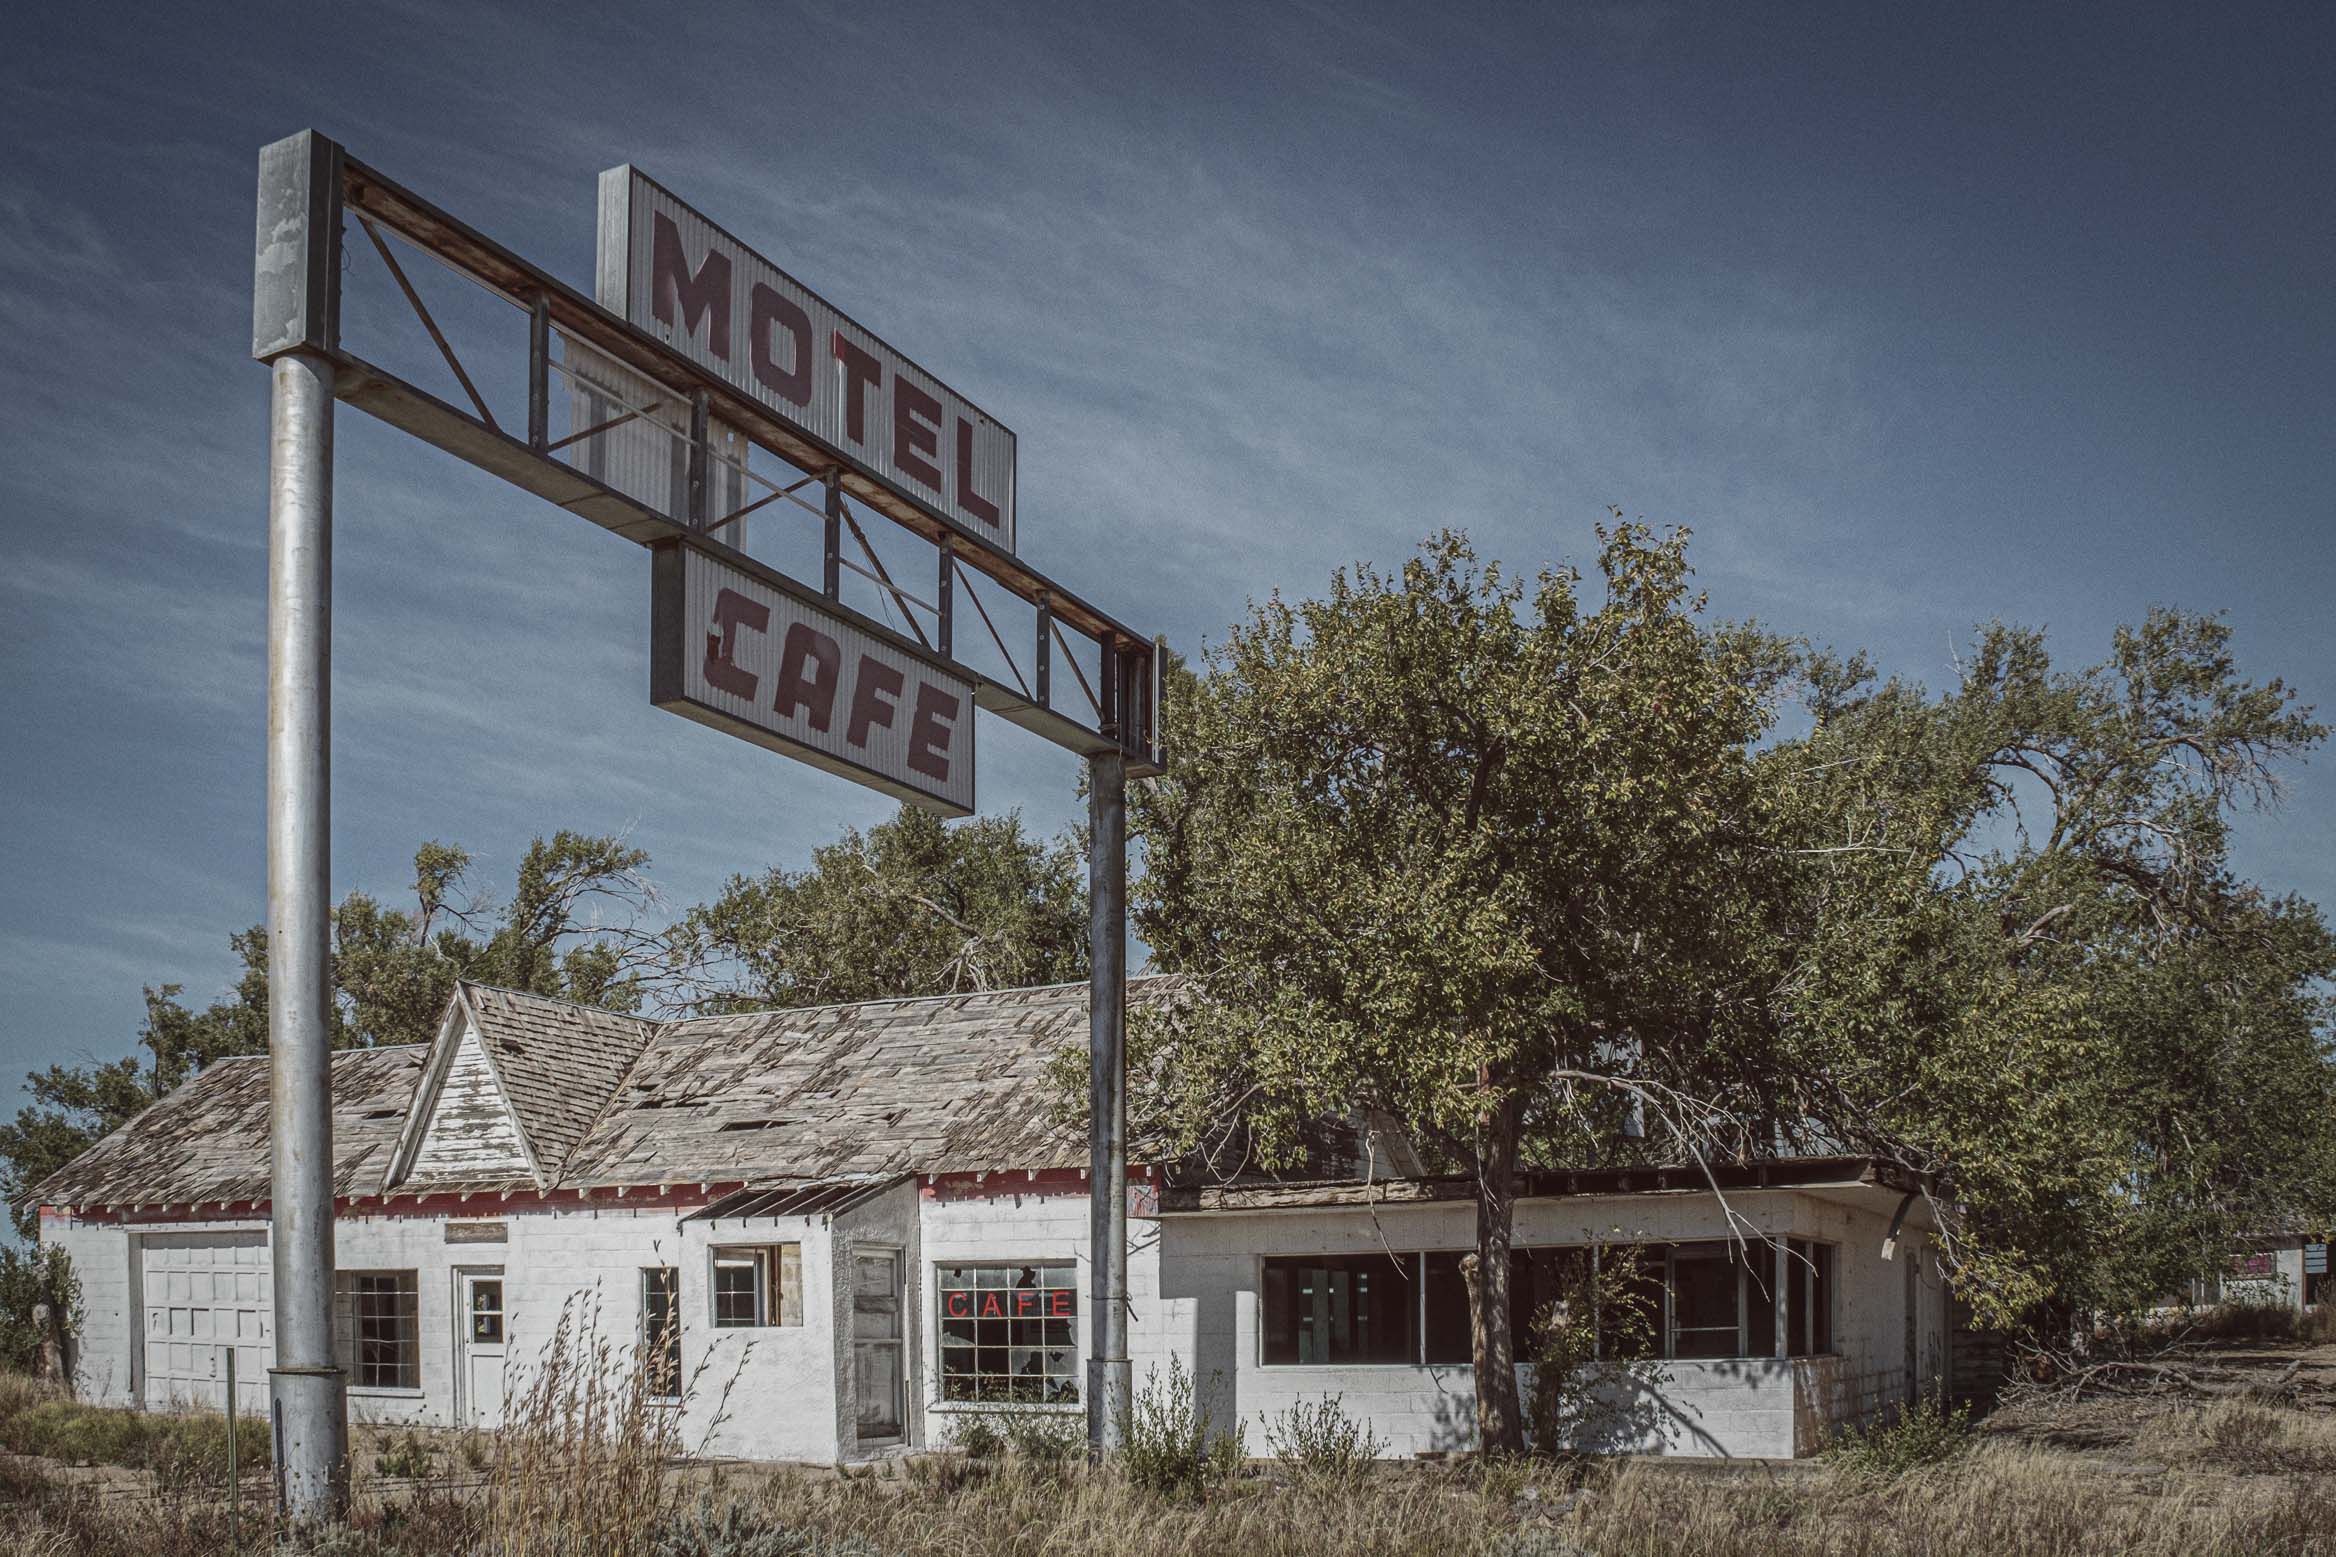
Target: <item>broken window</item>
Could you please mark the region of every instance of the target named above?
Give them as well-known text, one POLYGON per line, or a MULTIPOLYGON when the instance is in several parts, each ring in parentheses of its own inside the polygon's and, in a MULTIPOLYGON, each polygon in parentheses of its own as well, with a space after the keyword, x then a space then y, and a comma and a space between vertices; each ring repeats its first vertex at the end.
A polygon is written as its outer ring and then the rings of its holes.
POLYGON ((679 1396, 681 1367, 679 1273, 676 1267, 650 1267, 641 1269, 641 1343, 647 1393, 655 1399, 671 1399, 679 1396))
POLYGON ((800 1325, 803 1321, 802 1306, 800 1244, 791 1242, 771 1245, 715 1247, 712 1251, 712 1324, 719 1329, 800 1325))
POLYGON ((938 1267, 936 1275, 939 1298, 942 1393, 944 1400, 989 1403, 1074 1403, 1079 1401, 1076 1270, 1070 1265, 1011 1264, 938 1267))
POLYGON ((411 1270, 394 1271, 343 1271, 337 1274, 335 1314, 338 1349, 352 1387, 380 1389, 419 1389, 418 1302, 417 1272, 411 1270))

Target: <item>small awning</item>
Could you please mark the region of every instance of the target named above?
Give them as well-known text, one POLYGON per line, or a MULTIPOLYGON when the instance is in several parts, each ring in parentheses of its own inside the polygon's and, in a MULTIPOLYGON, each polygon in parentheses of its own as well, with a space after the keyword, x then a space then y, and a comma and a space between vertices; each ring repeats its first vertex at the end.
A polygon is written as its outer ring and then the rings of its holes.
POLYGON ((802 1181, 748 1186, 721 1197, 681 1219, 685 1222, 839 1214, 850 1211, 907 1181, 908 1174, 885 1177, 802 1181))

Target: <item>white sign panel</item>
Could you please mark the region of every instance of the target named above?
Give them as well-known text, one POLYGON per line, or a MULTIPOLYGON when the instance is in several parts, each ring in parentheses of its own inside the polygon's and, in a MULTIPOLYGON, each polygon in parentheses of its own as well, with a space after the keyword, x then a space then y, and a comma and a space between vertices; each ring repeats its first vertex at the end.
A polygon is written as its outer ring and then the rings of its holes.
POLYGON ((1015 549, 1016 443, 1012 432, 630 165, 603 172, 599 200, 597 301, 747 394, 781 420, 810 434, 849 464, 964 532, 1008 553, 1015 549))
POLYGON ((654 551, 651 671, 653 703, 944 815, 967 816, 974 810, 975 708, 973 685, 959 671, 855 625, 810 597, 687 545, 671 543, 654 551))

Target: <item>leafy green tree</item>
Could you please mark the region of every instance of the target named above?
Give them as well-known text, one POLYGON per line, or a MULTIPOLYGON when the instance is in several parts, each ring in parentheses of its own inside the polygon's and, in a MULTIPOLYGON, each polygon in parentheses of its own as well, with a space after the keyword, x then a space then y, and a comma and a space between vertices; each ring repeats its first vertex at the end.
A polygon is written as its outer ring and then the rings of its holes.
POLYGON ((1082 849, 1075 835, 1042 842, 1026 834, 1016 813, 946 825, 926 811, 904 806, 894 818, 814 851, 811 868, 733 877, 715 901, 692 909, 675 930, 675 952, 692 985, 688 1004, 711 1011, 776 1008, 1062 982, 1086 976, 1086 901, 1082 849))
MULTIPOLYGON (((366 894, 353 893, 334 910, 334 1047, 357 1047, 430 1041, 457 980, 469 979, 626 1011, 639 1008, 646 985, 662 967, 663 942, 637 922, 654 899, 644 875, 649 856, 619 839, 564 832, 530 842, 508 902, 463 895, 471 857, 455 846, 432 842, 417 851, 413 908, 390 909, 366 894)), ((52 1065, 26 1079, 32 1102, 0 1129, 0 1189, 21 1235, 33 1234, 38 1210, 23 1199, 41 1179, 220 1057, 264 1053, 268 1046, 267 938, 256 926, 229 937, 244 970, 230 993, 199 1011, 182 1004, 178 984, 148 989, 138 1052, 104 1064, 52 1065)))
POLYGON ((2336 943, 2314 906, 2238 878, 2229 864, 2229 824, 2237 810, 2276 798, 2278 766, 2312 749, 2327 733, 2281 682, 2242 679, 2220 619, 2161 609, 2115 635, 2107 661, 2077 671, 2054 667, 2041 633, 1996 625, 1979 634, 1954 689, 1935 698, 1904 682, 1875 685, 1863 665, 1816 657, 1808 665, 1814 729, 1760 756, 1792 878, 1777 943, 1776 1115, 1819 1139, 1852 1142, 1945 1178, 1955 1202, 1950 1247, 1959 1284, 1986 1320, 2063 1336, 2077 1312, 2129 1312, 2224 1264, 2238 1234, 2336 1214, 2336 1099, 2326 982, 2336 971, 2336 943))
POLYGON ((1523 1447, 1507 1292, 1516 1177, 1527 1162, 1632 1150, 1622 1117, 1631 1102, 1688 1106, 1767 1037, 1741 948, 1766 922, 1753 883, 1764 821, 1751 749, 1768 729, 1787 656, 1761 634, 1707 624, 1689 579, 1684 538, 1623 523, 1601 533, 1600 590, 1562 568, 1517 581, 1446 532, 1392 576, 1366 567, 1334 576, 1327 597, 1294 606, 1275 596, 1234 629, 1200 678, 1179 678, 1170 712, 1176 767, 1130 802, 1149 865, 1135 907, 1157 963, 1190 973, 1204 996, 1137 1065, 1168 1133, 1190 1144, 1237 1114, 1248 1142, 1271 1162, 1296 1156, 1310 1120, 1385 1112, 1435 1162, 1471 1173, 1477 1182, 1476 1275, 1471 1291, 1479 1446, 1494 1453, 1523 1447), (1635 1100, 1612 1082, 1632 1071, 1635 1100))

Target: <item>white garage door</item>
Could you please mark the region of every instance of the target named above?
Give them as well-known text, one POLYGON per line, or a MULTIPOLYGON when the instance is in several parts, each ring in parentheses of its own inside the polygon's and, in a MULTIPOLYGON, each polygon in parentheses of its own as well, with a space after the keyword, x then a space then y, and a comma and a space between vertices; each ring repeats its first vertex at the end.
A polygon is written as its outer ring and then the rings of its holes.
POLYGON ((239 1409, 265 1412, 267 1397, 266 1371, 272 1355, 271 1273, 266 1233, 256 1231, 230 1233, 147 1234, 141 1241, 144 1322, 143 1399, 150 1408, 181 1406, 225 1407, 226 1349, 235 1348, 239 1409))

